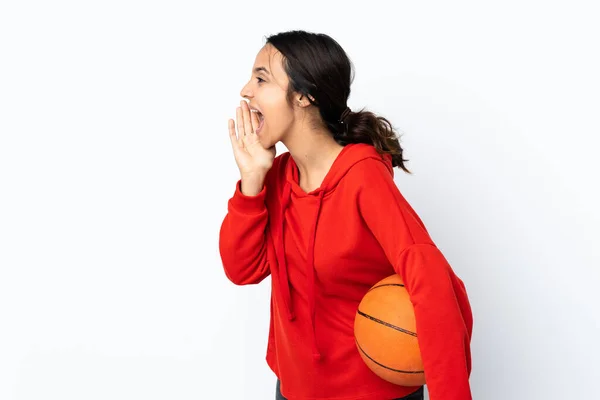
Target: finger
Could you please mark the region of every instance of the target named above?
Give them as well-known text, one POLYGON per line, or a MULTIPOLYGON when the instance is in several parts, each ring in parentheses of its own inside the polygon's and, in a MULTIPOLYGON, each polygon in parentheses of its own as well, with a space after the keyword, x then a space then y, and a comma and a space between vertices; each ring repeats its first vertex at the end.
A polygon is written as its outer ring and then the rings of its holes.
POLYGON ((255 133, 260 123, 257 113, 253 112, 251 112, 251 116, 252 130, 255 133))
POLYGON ((236 124, 238 132, 239 139, 243 139, 246 133, 244 128, 242 111, 241 107, 237 107, 236 112, 236 124))
POLYGON ((242 105, 242 111, 244 123, 244 129, 247 135, 253 133, 252 125, 250 115, 250 110, 247 102, 245 101, 241 101, 242 105))
POLYGON ((239 141, 237 137, 235 127, 235 123, 232 118, 228 120, 229 135, 234 152, 238 150, 240 145, 239 146, 239 141))

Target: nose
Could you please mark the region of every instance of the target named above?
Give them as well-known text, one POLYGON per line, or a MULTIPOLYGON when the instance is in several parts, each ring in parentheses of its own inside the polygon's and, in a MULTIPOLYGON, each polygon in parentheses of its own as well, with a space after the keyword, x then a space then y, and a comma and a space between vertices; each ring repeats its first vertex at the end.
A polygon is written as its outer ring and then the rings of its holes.
POLYGON ((248 82, 242 89, 240 93, 241 97, 248 99, 252 97, 253 95, 250 86, 250 82, 248 82))

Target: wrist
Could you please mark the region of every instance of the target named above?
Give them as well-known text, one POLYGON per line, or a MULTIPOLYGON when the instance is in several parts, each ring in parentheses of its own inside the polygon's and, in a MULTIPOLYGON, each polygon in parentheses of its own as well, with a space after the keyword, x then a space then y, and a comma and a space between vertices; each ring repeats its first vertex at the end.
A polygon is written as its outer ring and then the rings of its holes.
POLYGON ((264 175, 260 174, 243 174, 241 177, 241 189, 242 193, 246 196, 255 196, 259 194, 262 190, 264 183, 264 175))

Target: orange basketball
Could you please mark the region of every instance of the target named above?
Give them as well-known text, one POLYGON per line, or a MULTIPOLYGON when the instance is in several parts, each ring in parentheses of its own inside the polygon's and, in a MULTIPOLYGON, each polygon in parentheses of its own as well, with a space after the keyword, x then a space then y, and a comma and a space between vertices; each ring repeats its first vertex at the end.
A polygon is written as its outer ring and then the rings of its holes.
POLYGON ((405 386, 419 386, 425 384, 425 380, 422 361, 417 336, 414 310, 408 294, 399 275, 394 274, 376 283, 365 295, 360 303, 355 317, 354 330, 356 345, 363 360, 372 371, 382 379, 395 384, 405 386))

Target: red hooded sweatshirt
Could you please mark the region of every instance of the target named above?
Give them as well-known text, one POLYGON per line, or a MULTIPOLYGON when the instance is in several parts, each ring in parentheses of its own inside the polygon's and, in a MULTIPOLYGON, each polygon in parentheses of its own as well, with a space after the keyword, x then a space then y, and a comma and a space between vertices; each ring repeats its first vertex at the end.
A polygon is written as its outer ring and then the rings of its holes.
POLYGON ((349 144, 341 151, 318 189, 306 194, 300 186, 298 168, 288 151, 277 157, 265 180, 263 190, 257 196, 244 196, 238 180, 220 231, 220 252, 226 277, 237 285, 256 284, 271 275, 271 316, 266 361, 281 382, 281 393, 289 400, 329 399, 342 400, 384 400, 403 397, 415 391, 418 387, 405 387, 386 382, 367 368, 356 347, 353 331, 355 314, 362 297, 379 280, 396 273, 402 278, 414 307, 418 339, 423 361, 426 383, 431 400, 471 400, 469 380, 471 369, 470 341, 473 321, 465 287, 430 237, 421 220, 402 195, 394 182, 391 157, 379 155, 373 146, 365 144, 349 144))

